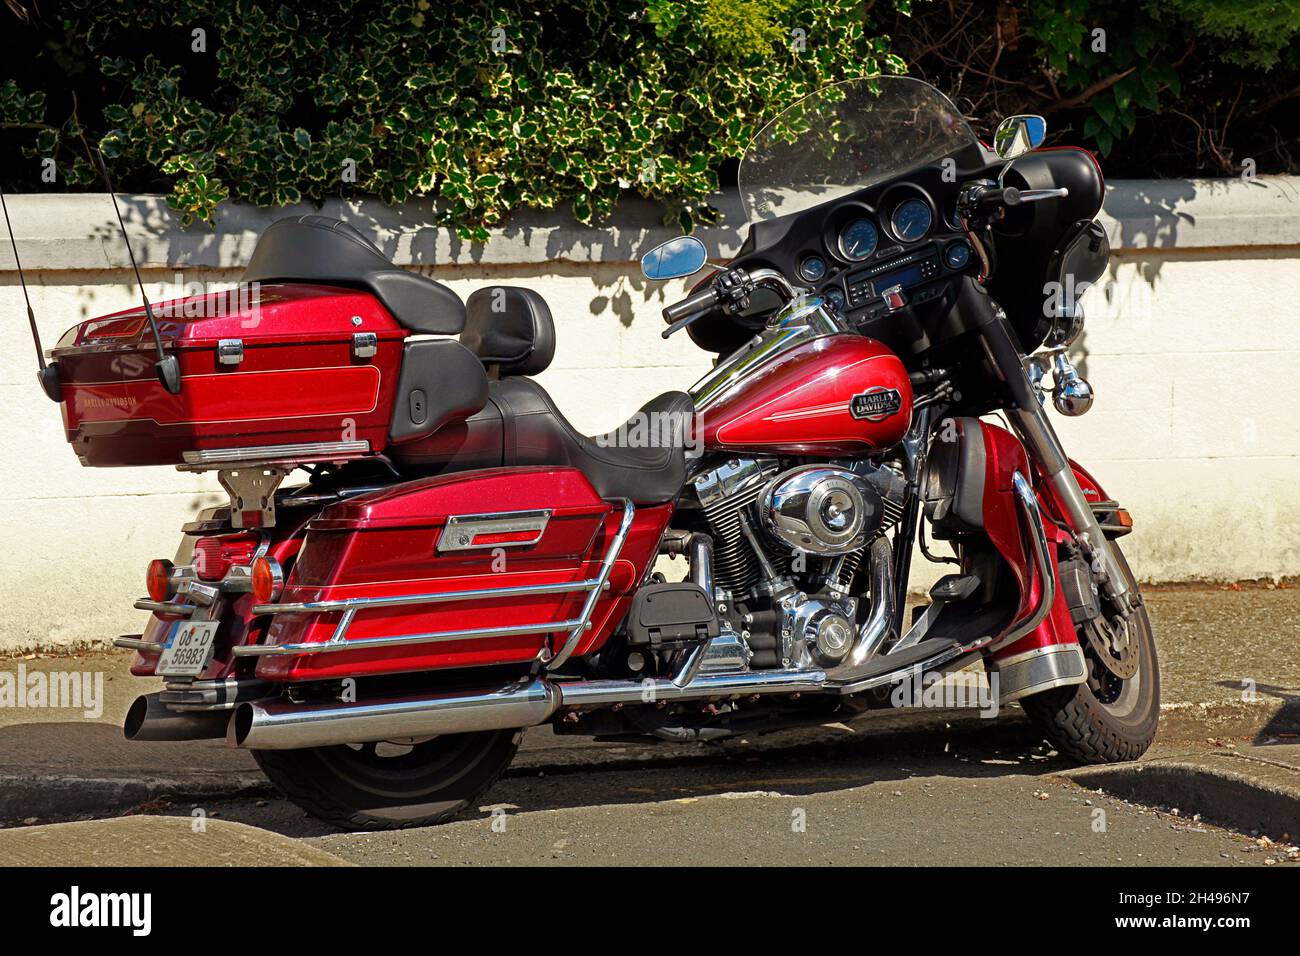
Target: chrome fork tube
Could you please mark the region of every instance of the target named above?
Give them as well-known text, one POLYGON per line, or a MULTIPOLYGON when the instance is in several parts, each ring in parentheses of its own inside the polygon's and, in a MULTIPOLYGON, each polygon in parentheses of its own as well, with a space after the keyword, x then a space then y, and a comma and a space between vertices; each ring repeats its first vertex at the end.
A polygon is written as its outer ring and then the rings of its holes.
POLYGON ((989 357, 1010 391, 1013 401, 1006 411, 1024 446, 1052 483, 1079 538, 1079 543, 1100 573, 1102 589, 1125 612, 1132 607, 1125 578, 1103 533, 1075 477, 1061 443, 1035 394, 1024 366, 1023 357, 1004 318, 993 318, 980 329, 989 357))
POLYGON ((1130 608, 1127 583, 1104 534, 1080 487, 1061 444, 1043 408, 1036 404, 1031 410, 1015 407, 1008 409, 1008 417, 1024 443, 1041 466, 1056 490, 1059 498, 1072 523, 1079 533, 1080 543, 1091 558, 1100 563, 1102 574, 1101 584, 1106 593, 1123 608, 1130 608))

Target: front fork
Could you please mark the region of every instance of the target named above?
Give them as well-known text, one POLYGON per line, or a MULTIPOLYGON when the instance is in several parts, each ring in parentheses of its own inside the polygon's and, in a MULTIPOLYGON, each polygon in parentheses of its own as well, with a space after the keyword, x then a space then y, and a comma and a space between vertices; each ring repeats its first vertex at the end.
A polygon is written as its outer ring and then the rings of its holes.
POLYGON ((986 324, 981 331, 990 357, 1011 392, 1013 404, 1006 410, 1009 420, 1029 454, 1052 484, 1056 498, 1077 535, 1078 544, 1090 562, 1102 589, 1126 618, 1131 613, 1133 605, 1126 577, 1122 572, 1110 544, 1080 487, 1062 445, 1043 407, 1037 400, 1023 364, 1023 358, 1004 319, 999 317, 986 324))

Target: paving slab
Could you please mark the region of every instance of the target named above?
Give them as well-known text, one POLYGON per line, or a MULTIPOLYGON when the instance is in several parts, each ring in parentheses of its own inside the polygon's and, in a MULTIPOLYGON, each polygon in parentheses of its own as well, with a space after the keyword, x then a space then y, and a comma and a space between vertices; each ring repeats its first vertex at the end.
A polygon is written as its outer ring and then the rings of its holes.
POLYGON ((221 866, 346 866, 351 864, 321 848, 240 823, 210 819, 200 821, 164 816, 134 816, 117 819, 55 824, 0 830, 0 866, 163 866, 176 867, 221 866))

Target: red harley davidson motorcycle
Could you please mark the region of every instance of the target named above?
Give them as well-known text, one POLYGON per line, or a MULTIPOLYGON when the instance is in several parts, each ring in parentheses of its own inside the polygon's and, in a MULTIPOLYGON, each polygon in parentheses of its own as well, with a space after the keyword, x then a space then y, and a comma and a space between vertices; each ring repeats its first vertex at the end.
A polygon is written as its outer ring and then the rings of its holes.
MULTIPOLYGON (((1129 514, 1065 453, 1045 413, 1047 376, 1059 412, 1082 414, 1093 396, 1064 354, 1084 322, 1079 305, 1058 293, 1097 280, 1107 264, 1100 169, 1084 150, 1038 149, 1045 131, 1041 117, 1011 116, 984 147, 948 99, 919 80, 891 77, 833 85, 801 101, 762 129, 737 174, 751 225, 740 254, 663 315, 720 360, 691 390, 657 396, 625 427, 593 439, 576 432, 533 378, 553 358, 554 328, 544 299, 524 287, 484 288, 464 302, 437 281, 397 268, 353 227, 318 215, 278 220, 262 235, 243 279, 254 292, 231 308, 216 294, 83 321, 61 338, 40 380, 62 407, 67 438, 86 466, 161 465, 216 473, 231 501, 186 526, 178 557, 148 566, 145 632, 115 641, 138 654, 133 673, 165 677, 165 690, 138 699, 124 725, 128 739, 221 739, 251 752, 277 787, 313 815, 347 828, 393 828, 440 822, 471 806, 509 764, 525 728, 550 722, 557 733, 692 740, 832 721, 884 706, 899 683, 981 662, 1001 702, 1018 700, 1060 751, 1083 762, 1134 759, 1152 742, 1158 718, 1158 670, 1151 628, 1136 584, 1115 540, 1131 529, 1129 514), (913 548, 954 566, 909 618, 904 601, 913 548), (686 556, 686 577, 669 581, 654 568, 660 555, 686 556)), ((693 275, 706 265, 702 243, 684 236, 648 252, 641 265, 651 280, 693 275)))

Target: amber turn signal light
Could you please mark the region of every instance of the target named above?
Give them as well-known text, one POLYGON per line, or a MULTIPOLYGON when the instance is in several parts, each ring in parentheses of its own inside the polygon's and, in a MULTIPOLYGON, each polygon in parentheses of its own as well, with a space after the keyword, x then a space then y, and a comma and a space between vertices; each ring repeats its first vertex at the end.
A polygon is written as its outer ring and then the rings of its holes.
POLYGON ((263 556, 254 561, 251 571, 251 586, 254 599, 259 603, 266 603, 276 600, 282 592, 284 581, 281 566, 274 558, 263 556))
POLYGON ((154 559, 149 563, 146 574, 146 590, 152 600, 159 602, 166 602, 173 596, 172 583, 173 563, 165 559, 154 559))

